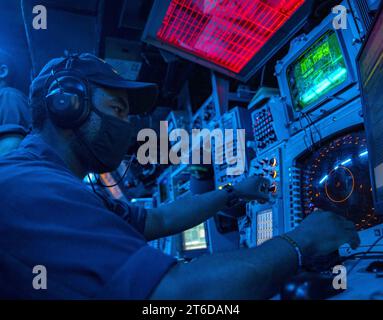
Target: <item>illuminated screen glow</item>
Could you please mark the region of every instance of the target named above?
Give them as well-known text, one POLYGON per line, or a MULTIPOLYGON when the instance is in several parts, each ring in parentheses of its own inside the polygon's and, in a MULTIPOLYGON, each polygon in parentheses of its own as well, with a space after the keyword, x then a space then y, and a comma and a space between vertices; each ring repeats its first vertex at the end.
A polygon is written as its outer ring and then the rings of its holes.
POLYGON ((201 249, 205 249, 207 248, 206 235, 204 223, 201 224, 195 227, 184 232, 183 233, 183 250, 185 251, 201 249))
POLYGON ((357 230, 364 230, 379 224, 383 222, 383 217, 376 215, 373 204, 372 193, 368 160, 369 153, 367 149, 367 139, 364 131, 359 130, 348 134, 343 134, 337 138, 325 142, 323 146, 314 152, 309 152, 301 159, 297 161, 301 170, 301 192, 302 210, 305 216, 309 215, 317 209, 334 212, 339 214, 354 222, 357 230))
POLYGON ((238 74, 260 50, 264 45, 306 1, 304 0, 211 0, 172 0, 157 35, 159 40, 238 74))
POLYGON ((348 77, 348 71, 344 57, 336 34, 332 31, 327 33, 323 36, 294 62, 288 67, 287 75, 291 92, 293 105, 295 110, 299 111, 304 109, 316 102, 328 93, 345 82, 348 77))

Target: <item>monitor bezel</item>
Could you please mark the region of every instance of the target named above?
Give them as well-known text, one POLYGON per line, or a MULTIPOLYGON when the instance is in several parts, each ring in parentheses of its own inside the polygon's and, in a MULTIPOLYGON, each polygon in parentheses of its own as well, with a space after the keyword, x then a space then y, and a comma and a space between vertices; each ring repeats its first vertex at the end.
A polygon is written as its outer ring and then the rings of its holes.
MULTIPOLYGON (((361 97, 363 113, 365 115, 367 114, 367 110, 365 94, 363 88, 362 83, 362 79, 360 67, 360 60, 363 53, 367 45, 373 31, 376 26, 379 19, 381 16, 383 19, 383 1, 380 5, 373 23, 371 26, 370 30, 367 31, 367 35, 357 56, 356 62, 357 66, 357 74, 361 97)), ((371 155, 375 155, 375 150, 372 144, 372 133, 368 125, 365 124, 365 128, 367 140, 367 144, 369 153, 369 162, 370 174, 372 189, 373 200, 376 214, 383 215, 383 199, 381 200, 378 199, 377 194, 376 181, 374 171, 375 169, 372 163, 371 159, 371 155)), ((363 120, 365 121, 365 116, 363 120)))
POLYGON ((276 73, 278 80, 282 98, 286 100, 288 116, 291 122, 297 121, 302 113, 310 113, 322 107, 339 104, 346 92, 357 83, 356 67, 353 61, 357 55, 354 43, 356 26, 355 21, 348 19, 349 24, 347 29, 335 30, 333 26, 334 14, 329 14, 322 22, 308 34, 303 34, 297 37, 291 42, 291 46, 287 55, 280 61, 276 64, 276 73), (342 84, 336 87, 319 99, 311 104, 301 111, 297 111, 294 106, 292 100, 292 96, 288 79, 287 71, 290 66, 294 63, 314 44, 329 31, 334 31, 337 36, 348 71, 348 79, 342 84), (340 99, 333 99, 334 95, 340 99))
POLYGON ((149 15, 149 18, 142 35, 141 40, 148 44, 167 51, 188 60, 223 74, 230 77, 247 83, 266 62, 276 53, 304 27, 307 18, 313 10, 316 0, 306 0, 303 4, 294 14, 269 40, 239 73, 233 72, 214 63, 183 50, 179 49, 160 40, 156 37, 156 33, 162 23, 171 0, 154 0, 153 6, 149 15))
POLYGON ((337 38, 348 73, 347 74, 347 79, 343 82, 326 93, 316 100, 312 102, 302 109, 301 110, 297 110, 293 102, 292 95, 291 93, 292 89, 291 84, 287 80, 287 85, 289 89, 291 102, 291 106, 293 109, 294 114, 299 116, 301 112, 305 113, 314 109, 330 96, 348 86, 355 81, 355 76, 352 72, 350 75, 350 69, 351 71, 349 60, 347 54, 348 54, 344 49, 341 39, 338 32, 334 29, 324 28, 324 30, 319 37, 316 37, 314 43, 310 41, 306 48, 302 51, 300 55, 297 55, 295 60, 291 63, 286 66, 286 77, 288 80, 288 72, 291 66, 297 62, 304 55, 315 45, 327 34, 335 34, 336 38, 337 38))

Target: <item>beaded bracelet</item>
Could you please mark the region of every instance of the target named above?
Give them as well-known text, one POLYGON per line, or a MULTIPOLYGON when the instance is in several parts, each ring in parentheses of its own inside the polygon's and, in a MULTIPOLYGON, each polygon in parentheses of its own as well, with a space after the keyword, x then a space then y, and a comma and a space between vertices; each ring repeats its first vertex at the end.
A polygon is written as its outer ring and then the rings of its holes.
POLYGON ((297 254, 298 263, 298 267, 300 270, 303 266, 303 255, 301 250, 298 244, 293 239, 286 235, 285 235, 278 236, 278 237, 288 242, 294 249, 297 254))

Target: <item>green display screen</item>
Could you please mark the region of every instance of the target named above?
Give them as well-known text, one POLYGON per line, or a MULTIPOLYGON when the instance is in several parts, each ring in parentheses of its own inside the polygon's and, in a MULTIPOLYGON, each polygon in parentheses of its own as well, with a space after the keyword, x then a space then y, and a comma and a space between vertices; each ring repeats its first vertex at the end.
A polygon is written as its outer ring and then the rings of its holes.
POLYGON ((201 224, 195 227, 184 232, 183 233, 183 249, 184 251, 200 249, 206 249, 207 247, 205 228, 204 223, 201 224))
POLYGON ((348 70, 346 64, 337 36, 334 31, 329 31, 320 38, 293 63, 288 67, 287 74, 293 105, 296 111, 301 111, 312 105, 328 93, 345 82, 348 77, 348 70))

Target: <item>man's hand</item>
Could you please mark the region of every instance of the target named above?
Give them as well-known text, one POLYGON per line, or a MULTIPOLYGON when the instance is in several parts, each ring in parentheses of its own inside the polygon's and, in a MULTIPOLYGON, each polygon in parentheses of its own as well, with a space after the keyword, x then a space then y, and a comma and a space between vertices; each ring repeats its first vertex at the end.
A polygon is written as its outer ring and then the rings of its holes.
POLYGON ((288 235, 298 243, 302 250, 304 256, 321 256, 329 254, 339 249, 339 247, 347 243, 355 250, 360 244, 359 236, 353 223, 339 215, 330 212, 316 211, 307 217, 295 230, 291 231, 288 235))
POLYGON ((234 186, 238 196, 242 199, 248 201, 256 200, 262 202, 269 202, 270 192, 269 190, 270 186, 270 182, 268 179, 258 176, 253 176, 248 178, 247 178, 234 186))

